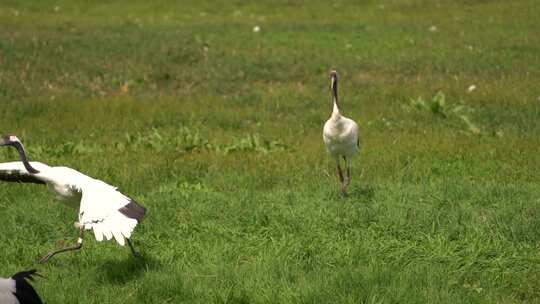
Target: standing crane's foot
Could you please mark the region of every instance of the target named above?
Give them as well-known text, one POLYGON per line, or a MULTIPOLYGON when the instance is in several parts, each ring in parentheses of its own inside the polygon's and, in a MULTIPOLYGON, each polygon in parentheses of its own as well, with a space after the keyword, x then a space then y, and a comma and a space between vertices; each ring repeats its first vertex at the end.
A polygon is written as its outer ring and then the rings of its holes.
POLYGON ((348 196, 347 190, 347 186, 346 185, 342 185, 341 190, 341 194, 343 198, 344 196, 344 198, 348 196))
POLYGON ((341 184, 341 193, 343 197, 347 197, 348 195, 348 194, 347 190, 350 183, 350 179, 346 177, 342 183, 341 184))

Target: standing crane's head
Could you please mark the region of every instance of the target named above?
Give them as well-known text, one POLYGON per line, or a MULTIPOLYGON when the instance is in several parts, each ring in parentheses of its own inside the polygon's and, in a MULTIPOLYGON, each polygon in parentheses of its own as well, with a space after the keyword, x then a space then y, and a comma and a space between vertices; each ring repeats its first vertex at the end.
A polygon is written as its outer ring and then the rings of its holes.
POLYGON ((338 95, 338 74, 336 70, 334 69, 333 68, 330 72, 331 86, 330 88, 332 92, 333 97, 336 103, 337 103, 338 95))
POLYGON ((30 163, 29 162, 23 147, 22 143, 17 136, 13 135, 5 135, 0 141, 0 146, 12 146, 17 149, 18 152, 24 165, 28 172, 35 174, 39 173, 39 171, 32 167, 30 163))
POLYGON ((333 68, 330 72, 331 85, 331 89, 334 90, 334 88, 337 88, 338 76, 338 74, 336 70, 334 69, 333 68))

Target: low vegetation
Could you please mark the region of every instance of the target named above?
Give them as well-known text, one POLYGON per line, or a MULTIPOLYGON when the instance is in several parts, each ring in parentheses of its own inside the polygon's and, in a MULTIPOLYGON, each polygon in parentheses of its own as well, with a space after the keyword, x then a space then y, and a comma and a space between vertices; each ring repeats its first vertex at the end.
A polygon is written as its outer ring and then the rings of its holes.
MULTIPOLYGON (((148 208, 148 216, 134 234, 134 244, 142 250, 143 258, 134 260, 127 249, 110 242, 97 243, 89 233, 84 249, 79 253, 60 255, 44 267, 34 262, 48 250, 76 241, 76 211, 60 204, 40 185, 0 184, 0 257, 0 277, 36 266, 45 277, 34 284, 47 303, 538 303, 540 299, 540 81, 540 8, 536 1, 404 1, 275 1, 271 2, 191 1, 5 1, 0 6, 0 132, 18 134, 33 159, 53 165, 66 165, 116 185, 148 208), (322 127, 331 112, 328 72, 333 67, 339 71, 343 112, 359 123, 363 148, 355 162, 349 198, 341 199, 333 161, 329 159, 322 144, 322 127)), ((0 161, 16 161, 15 151, 0 149, 0 161)))

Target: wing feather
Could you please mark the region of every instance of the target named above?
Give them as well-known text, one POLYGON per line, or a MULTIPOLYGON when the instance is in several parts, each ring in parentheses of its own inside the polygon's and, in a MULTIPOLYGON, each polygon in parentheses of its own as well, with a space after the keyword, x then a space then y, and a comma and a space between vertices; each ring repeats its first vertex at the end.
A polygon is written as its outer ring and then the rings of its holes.
POLYGON ((122 246, 126 244, 124 238, 129 238, 137 224, 145 214, 145 208, 136 203, 128 197, 119 192, 116 188, 98 180, 92 180, 81 187, 82 195, 80 209, 80 223, 87 229, 93 229, 97 241, 102 241, 104 238, 108 240, 113 238, 122 246))
MULTIPOLYGON (((32 174, 27 171, 22 162, 18 161, 19 162, 12 162, 0 163, 0 181, 14 182, 27 183, 46 184, 40 177, 39 174, 32 174)), ((30 162, 31 165, 39 171, 46 170, 51 167, 39 162, 30 162)))
POLYGON ((114 227, 112 227, 108 224, 112 224, 110 218, 108 220, 104 220, 100 225, 102 226, 104 235, 106 240, 111 240, 113 236, 112 231, 110 231, 114 229, 114 227))
POLYGON ((125 241, 124 236, 121 229, 112 229, 111 231, 114 237, 118 244, 121 244, 119 245, 123 246, 125 245, 125 241))
MULTIPOLYGON (((99 242, 103 241, 104 235, 102 231, 102 226, 96 223, 92 225, 93 230, 96 240, 99 242)), ((86 225, 85 226, 86 228, 86 225)))

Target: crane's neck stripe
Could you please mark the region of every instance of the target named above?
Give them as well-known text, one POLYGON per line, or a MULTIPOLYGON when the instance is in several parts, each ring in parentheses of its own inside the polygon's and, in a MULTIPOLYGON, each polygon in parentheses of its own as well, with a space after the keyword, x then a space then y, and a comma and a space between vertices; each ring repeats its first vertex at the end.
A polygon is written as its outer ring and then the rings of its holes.
POLYGON ((26 155, 26 153, 23 146, 20 142, 17 142, 13 144, 14 146, 17 150, 23 163, 28 172, 35 174, 40 172, 31 166, 26 155))

